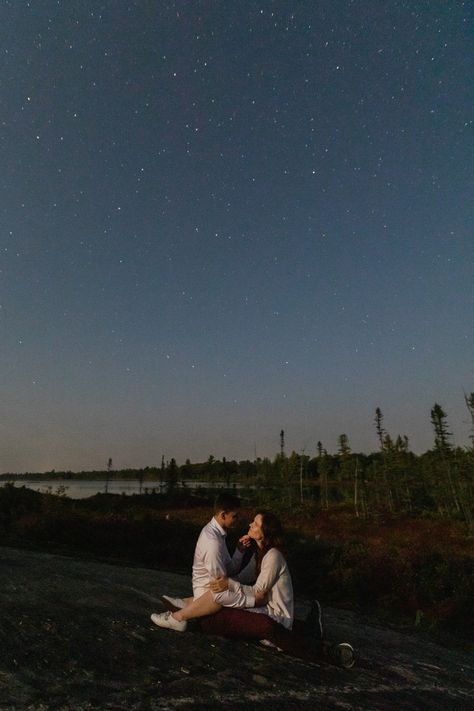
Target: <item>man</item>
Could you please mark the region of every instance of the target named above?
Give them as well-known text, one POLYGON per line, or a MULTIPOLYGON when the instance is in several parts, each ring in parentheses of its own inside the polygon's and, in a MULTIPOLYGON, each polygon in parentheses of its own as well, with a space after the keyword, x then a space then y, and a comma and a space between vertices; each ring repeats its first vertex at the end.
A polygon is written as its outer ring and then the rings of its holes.
MULTIPOLYGON (((196 545, 192 570, 193 598, 182 599, 163 596, 164 600, 174 608, 183 609, 189 602, 196 600, 209 591, 211 582, 222 576, 228 577, 237 574, 241 568, 244 551, 250 546, 251 542, 247 535, 241 537, 232 557, 229 552, 226 543, 227 532, 235 528, 239 519, 240 500, 232 494, 221 493, 217 498, 212 519, 201 531, 196 545)), ((242 607, 246 604, 262 604, 266 601, 264 592, 254 600, 249 600, 249 595, 245 596, 241 590, 234 592, 227 590, 213 594, 217 610, 219 606, 232 607, 242 607)), ((175 616, 168 613, 154 614, 150 616, 154 623, 161 627, 166 627, 180 631, 184 631, 187 625, 186 621, 177 620, 175 616)))
MULTIPOLYGON (((216 501, 214 515, 210 522, 202 529, 196 545, 192 571, 193 596, 195 600, 208 591, 211 581, 221 576, 231 576, 237 574, 240 570, 245 549, 250 543, 245 535, 239 542, 231 558, 226 543, 227 532, 238 526, 240 501, 235 495, 223 493, 219 495, 216 501)), ((218 601, 223 605, 234 607, 237 601, 236 593, 231 593, 218 601)))

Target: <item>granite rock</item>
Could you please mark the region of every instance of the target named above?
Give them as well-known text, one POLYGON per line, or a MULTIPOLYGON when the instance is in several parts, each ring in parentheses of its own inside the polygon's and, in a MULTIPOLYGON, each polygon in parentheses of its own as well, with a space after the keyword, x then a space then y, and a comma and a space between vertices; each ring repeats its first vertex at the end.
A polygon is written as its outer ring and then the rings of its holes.
MULTIPOLYGON (((220 704, 227 709, 270 709, 274 711, 297 709, 361 709, 373 711, 414 709, 467 710, 474 699, 474 661, 467 652, 442 647, 410 634, 385 629, 354 613, 332 609, 325 610, 326 629, 332 640, 351 640, 358 652, 357 666, 348 671, 323 662, 307 663, 254 643, 238 642, 202 635, 196 628, 181 634, 157 628, 150 621, 150 612, 163 610, 158 596, 165 593, 183 596, 190 593, 190 578, 164 572, 0 547, 0 711, 86 711, 95 710, 126 711, 204 710, 220 704)), ((298 605, 297 614, 304 616, 307 606, 303 600, 298 605)))

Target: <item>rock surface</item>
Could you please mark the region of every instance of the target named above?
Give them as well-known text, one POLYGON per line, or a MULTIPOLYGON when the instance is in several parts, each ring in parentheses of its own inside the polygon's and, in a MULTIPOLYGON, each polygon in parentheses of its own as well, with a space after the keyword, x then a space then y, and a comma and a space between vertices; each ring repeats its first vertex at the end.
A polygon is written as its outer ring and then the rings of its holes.
MULTIPOLYGON (((351 670, 342 670, 323 662, 310 664, 253 644, 208 637, 195 630, 180 634, 155 628, 149 620, 150 612, 162 609, 158 597, 162 593, 181 595, 190 593, 190 581, 186 577, 154 570, 118 566, 40 553, 0 548, 0 710, 45 711, 127 710, 206 709, 222 704, 227 709, 344 709, 385 710, 424 709, 465 710, 473 708, 474 688, 474 661, 467 653, 449 650, 410 635, 375 627, 353 613, 331 609, 325 611, 326 628, 331 639, 350 639, 358 651, 358 664, 351 670)), ((305 614, 302 602, 299 612, 305 614)))

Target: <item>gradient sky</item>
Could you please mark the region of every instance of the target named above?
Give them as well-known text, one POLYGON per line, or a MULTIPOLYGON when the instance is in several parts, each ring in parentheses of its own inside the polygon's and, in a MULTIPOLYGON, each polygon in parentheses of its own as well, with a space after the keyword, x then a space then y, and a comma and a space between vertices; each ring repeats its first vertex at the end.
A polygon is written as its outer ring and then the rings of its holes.
POLYGON ((281 428, 285 430, 287 448, 314 454, 318 440, 335 452, 338 434, 347 432, 352 449, 367 452, 377 449, 373 410, 380 405, 390 434, 407 434, 414 452, 433 446, 430 409, 438 401, 447 412, 457 445, 468 443, 469 425, 462 393, 474 391, 473 82, 473 11, 471 3, 451 0, 312 0, 308 1, 146 0, 3 0, 0 7, 1 64, 0 73, 0 369, 1 377, 0 472, 103 468, 111 456, 115 467, 158 465, 162 459, 250 458, 277 453, 281 428))

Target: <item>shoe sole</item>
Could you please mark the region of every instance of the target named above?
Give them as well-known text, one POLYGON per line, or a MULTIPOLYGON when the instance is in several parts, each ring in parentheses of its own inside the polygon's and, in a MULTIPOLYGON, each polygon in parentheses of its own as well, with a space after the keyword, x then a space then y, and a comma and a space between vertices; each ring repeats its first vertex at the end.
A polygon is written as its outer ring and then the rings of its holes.
POLYGON ((348 643, 344 642, 337 645, 330 651, 330 656, 334 663, 343 668, 348 669, 352 668, 355 663, 355 653, 353 647, 348 643))

